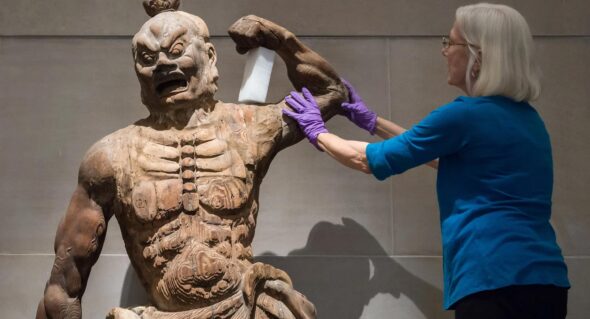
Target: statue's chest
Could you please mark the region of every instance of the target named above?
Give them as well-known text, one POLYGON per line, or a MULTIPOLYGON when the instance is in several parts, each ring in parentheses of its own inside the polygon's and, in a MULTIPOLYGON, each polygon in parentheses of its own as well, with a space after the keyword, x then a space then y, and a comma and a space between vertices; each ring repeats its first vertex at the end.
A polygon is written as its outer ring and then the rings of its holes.
POLYGON ((133 217, 143 223, 172 218, 182 212, 189 214, 198 214, 201 209, 218 216, 229 215, 244 207, 248 201, 252 191, 254 162, 251 150, 253 145, 245 124, 219 121, 216 125, 206 124, 193 129, 180 132, 159 132, 143 128, 138 131, 137 138, 130 147, 129 156, 130 171, 127 175, 126 201, 132 208, 133 217))

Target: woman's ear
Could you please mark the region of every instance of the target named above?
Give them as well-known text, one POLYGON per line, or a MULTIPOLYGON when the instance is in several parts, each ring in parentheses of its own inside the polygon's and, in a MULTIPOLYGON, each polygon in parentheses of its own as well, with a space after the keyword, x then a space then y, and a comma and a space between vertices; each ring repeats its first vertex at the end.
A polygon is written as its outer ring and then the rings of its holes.
POLYGON ((472 66, 472 71, 479 73, 478 72, 480 71, 481 67, 480 63, 477 59, 472 66))
POLYGON ((478 76, 481 69, 481 65, 482 57, 481 50, 477 50, 477 55, 472 67, 472 75, 476 74, 475 75, 476 78, 478 76))

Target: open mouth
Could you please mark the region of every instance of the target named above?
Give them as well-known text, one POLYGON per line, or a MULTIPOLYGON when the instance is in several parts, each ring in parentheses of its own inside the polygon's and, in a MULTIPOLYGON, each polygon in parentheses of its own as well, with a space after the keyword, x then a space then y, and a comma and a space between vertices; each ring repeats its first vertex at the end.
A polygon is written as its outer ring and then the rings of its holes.
POLYGON ((183 76, 179 74, 177 75, 175 74, 158 81, 156 88, 158 95, 162 96, 166 96, 177 93, 182 92, 186 90, 188 86, 188 82, 183 76))

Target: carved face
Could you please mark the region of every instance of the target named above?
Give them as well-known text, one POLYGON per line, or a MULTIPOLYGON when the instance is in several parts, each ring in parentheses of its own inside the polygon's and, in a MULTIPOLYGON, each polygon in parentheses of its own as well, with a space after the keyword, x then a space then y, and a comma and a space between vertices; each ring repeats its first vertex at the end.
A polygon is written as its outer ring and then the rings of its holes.
POLYGON ((182 15, 177 12, 164 12, 147 21, 133 39, 133 49, 136 73, 140 82, 142 101, 153 112, 166 112, 191 106, 195 107, 202 100, 212 97, 216 89, 217 70, 215 66, 216 56, 214 47, 201 36, 202 32, 195 23, 186 14, 182 15))

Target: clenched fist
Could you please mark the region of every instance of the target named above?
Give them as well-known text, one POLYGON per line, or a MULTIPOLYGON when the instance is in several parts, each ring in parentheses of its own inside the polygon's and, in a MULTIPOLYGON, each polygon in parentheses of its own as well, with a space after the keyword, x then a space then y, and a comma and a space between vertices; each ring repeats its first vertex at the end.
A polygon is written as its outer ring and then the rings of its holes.
POLYGON ((236 49, 240 54, 244 54, 250 50, 261 46, 272 50, 276 50, 280 47, 288 32, 286 29, 272 22, 254 15, 248 15, 237 20, 227 31, 236 44, 236 49))

